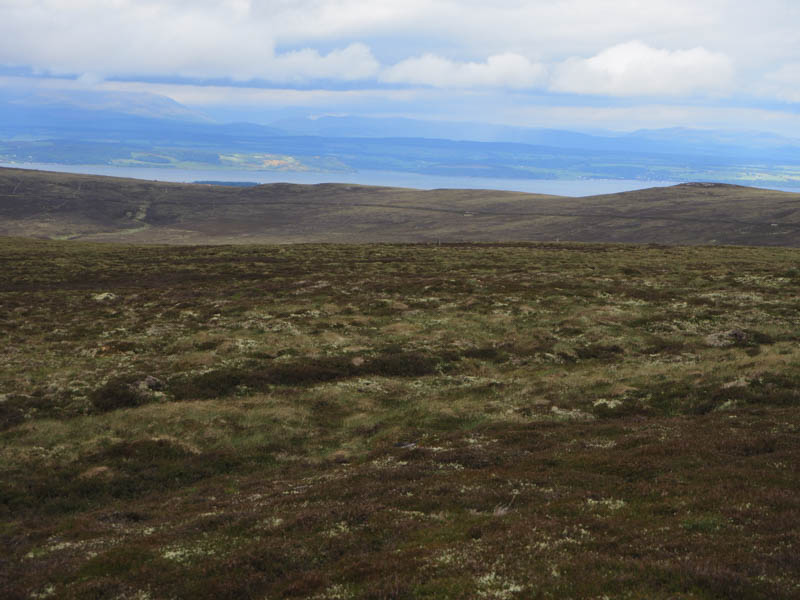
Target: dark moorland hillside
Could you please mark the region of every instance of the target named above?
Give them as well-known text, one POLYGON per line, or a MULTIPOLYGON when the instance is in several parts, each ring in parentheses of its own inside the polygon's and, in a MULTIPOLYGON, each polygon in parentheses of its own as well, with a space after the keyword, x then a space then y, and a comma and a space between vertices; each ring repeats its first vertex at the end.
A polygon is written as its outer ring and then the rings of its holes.
MULTIPOLYGON (((791 248, 675 247, 641 245, 543 244, 141 246, 0 238, 0 595, 4 599, 240 599, 249 598, 454 600, 458 599, 797 600, 800 587, 800 268, 800 250, 791 248)), ((689 198, 702 198, 702 189, 680 188, 689 198)))
POLYGON ((609 195, 575 198, 480 190, 419 190, 338 184, 303 185, 274 184, 245 187, 150 182, 138 180, 0 168, 0 235, 93 241, 182 244, 207 243, 375 242, 554 241, 800 246, 800 194, 721 184, 694 183, 609 195))

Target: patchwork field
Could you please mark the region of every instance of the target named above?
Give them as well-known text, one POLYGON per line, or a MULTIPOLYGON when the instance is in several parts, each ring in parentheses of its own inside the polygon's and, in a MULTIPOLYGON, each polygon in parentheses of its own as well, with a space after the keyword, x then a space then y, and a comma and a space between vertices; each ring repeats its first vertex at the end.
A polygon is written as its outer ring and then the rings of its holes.
POLYGON ((570 244, 130 246, 0 238, 0 548, 0 589, 4 598, 168 599, 173 598, 442 599, 446 598, 701 599, 788 599, 800 597, 800 346, 800 250, 783 248, 687 247, 570 244))

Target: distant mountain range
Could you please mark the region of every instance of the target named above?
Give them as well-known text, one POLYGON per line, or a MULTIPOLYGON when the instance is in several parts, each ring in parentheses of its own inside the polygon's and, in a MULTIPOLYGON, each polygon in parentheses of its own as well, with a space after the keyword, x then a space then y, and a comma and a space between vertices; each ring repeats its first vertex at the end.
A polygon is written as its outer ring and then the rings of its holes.
POLYGON ((0 161, 16 163, 102 164, 194 168, 225 168, 271 170, 355 171, 369 169, 439 175, 541 179, 574 179, 597 178, 679 181, 700 180, 767 185, 774 183, 800 186, 800 141, 762 132, 693 130, 681 128, 598 134, 488 124, 347 116, 284 118, 268 125, 245 123, 218 123, 170 99, 152 94, 113 92, 29 90, 0 90, 0 161))
POLYGON ((389 137, 433 138, 465 141, 504 142, 575 149, 637 152, 711 154, 721 152, 729 156, 754 155, 764 156, 764 152, 785 156, 800 149, 800 140, 783 137, 775 134, 753 131, 696 130, 687 128, 674 128, 638 131, 624 134, 611 132, 592 134, 553 129, 516 127, 483 123, 428 121, 400 118, 376 118, 348 116, 289 117, 272 123, 274 127, 297 134, 321 136, 382 138, 389 137))

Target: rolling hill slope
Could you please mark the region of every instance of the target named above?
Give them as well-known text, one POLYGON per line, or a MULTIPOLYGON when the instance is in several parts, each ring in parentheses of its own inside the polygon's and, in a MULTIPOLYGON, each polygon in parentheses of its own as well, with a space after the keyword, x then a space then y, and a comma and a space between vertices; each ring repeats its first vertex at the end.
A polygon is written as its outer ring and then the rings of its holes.
POLYGON ((233 243, 362 242, 553 241, 800 246, 800 194, 721 184, 693 183, 607 195, 576 198, 483 190, 420 190, 338 184, 303 185, 273 184, 242 188, 226 186, 170 183, 0 168, 0 235, 146 243, 233 243))

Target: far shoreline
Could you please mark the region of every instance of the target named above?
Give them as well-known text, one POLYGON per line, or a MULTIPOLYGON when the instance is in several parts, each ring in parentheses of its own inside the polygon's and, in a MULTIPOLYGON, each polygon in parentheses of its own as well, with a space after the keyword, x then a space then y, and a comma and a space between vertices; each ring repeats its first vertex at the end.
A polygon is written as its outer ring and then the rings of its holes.
POLYGON ((656 187, 666 187, 679 184, 684 181, 616 179, 576 179, 572 180, 459 177, 436 176, 394 171, 376 171, 368 170, 336 173, 324 172, 270 171, 219 169, 183 169, 151 167, 130 167, 110 165, 78 165, 54 163, 20 163, 0 162, 0 167, 26 169, 88 175, 99 175, 178 183, 194 183, 200 181, 231 182, 316 184, 323 183, 336 183, 408 188, 424 190, 439 189, 480 189, 578 197, 616 193, 656 187))

